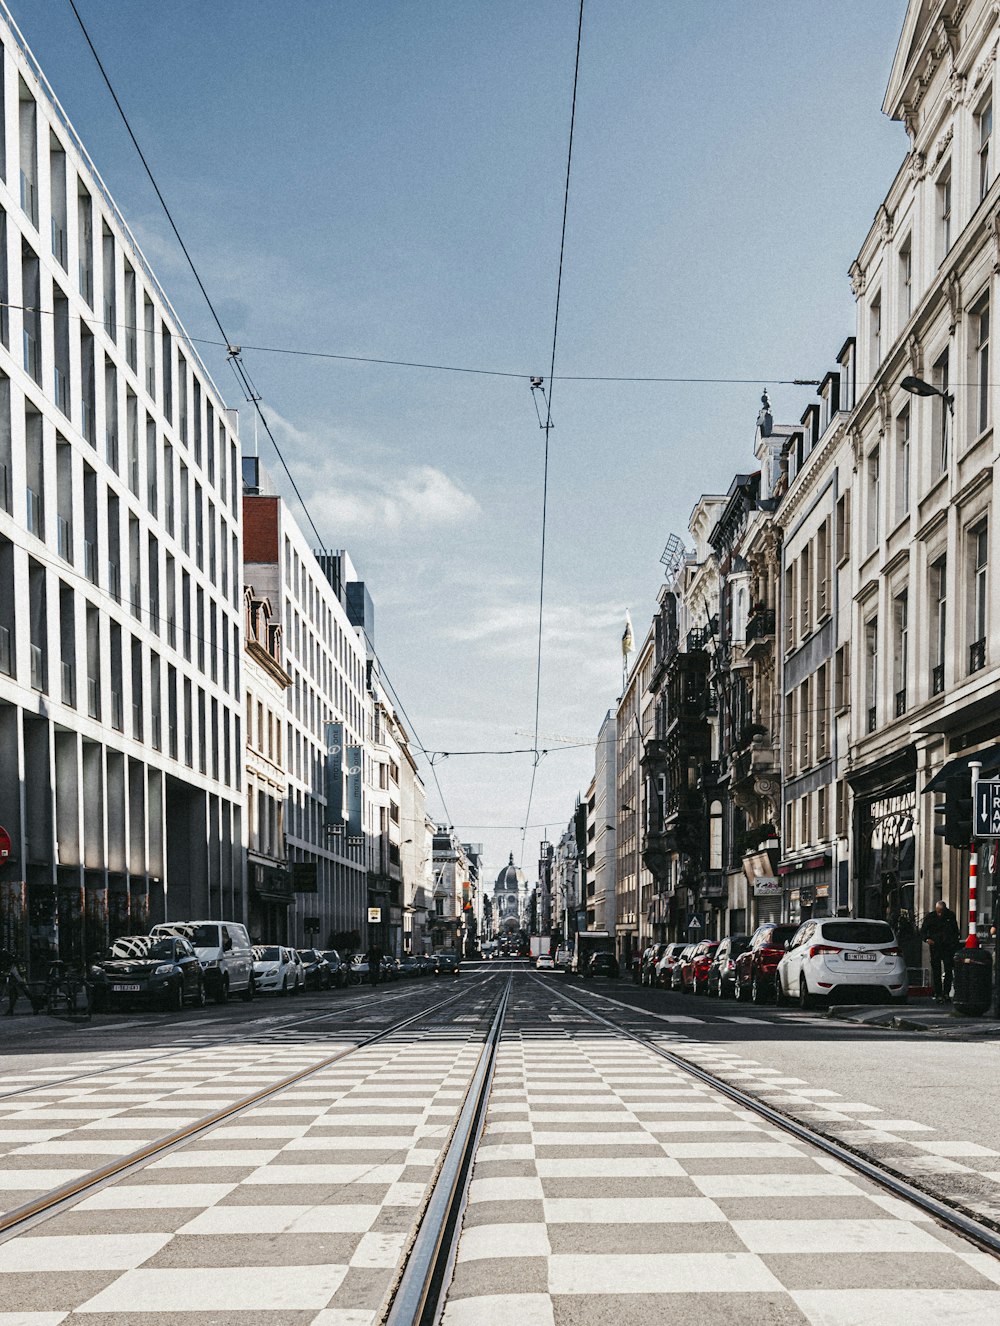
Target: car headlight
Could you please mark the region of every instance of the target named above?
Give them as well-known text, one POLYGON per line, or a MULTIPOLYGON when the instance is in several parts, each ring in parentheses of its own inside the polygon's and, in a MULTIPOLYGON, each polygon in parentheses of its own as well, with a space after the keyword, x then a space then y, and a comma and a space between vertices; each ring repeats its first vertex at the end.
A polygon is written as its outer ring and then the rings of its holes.
POLYGON ((210 959, 208 960, 201 960, 201 965, 203 970, 218 968, 218 959, 210 959))
POLYGON ((168 963, 164 963, 157 966, 154 971, 154 976, 171 975, 174 969, 172 964, 168 963))

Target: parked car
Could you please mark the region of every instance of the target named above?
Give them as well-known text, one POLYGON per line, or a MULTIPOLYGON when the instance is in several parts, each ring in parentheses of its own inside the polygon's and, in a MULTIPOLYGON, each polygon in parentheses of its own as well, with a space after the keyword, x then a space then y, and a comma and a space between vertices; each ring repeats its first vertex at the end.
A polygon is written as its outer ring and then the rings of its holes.
POLYGON ((348 965, 336 949, 322 950, 322 955, 326 962, 330 971, 331 983, 335 988, 344 988, 348 983, 348 965))
POLYGON ((672 972, 676 963, 686 946, 682 943, 672 943, 667 945, 656 966, 654 983, 662 988, 670 988, 672 972))
POLYGON ((734 993, 736 975, 735 958, 749 946, 750 937, 743 933, 725 937, 718 946, 708 970, 706 994, 726 998, 734 993))
POLYGON ((321 952, 315 949, 306 949, 297 951, 303 967, 304 979, 304 989, 309 990, 329 990, 333 983, 329 965, 321 952))
POLYGON ((449 952, 443 952, 435 955, 436 961, 435 975, 452 975, 456 976, 459 974, 460 966, 459 958, 455 953, 449 952))
POLYGON ((369 973, 369 967, 366 953, 356 953, 351 956, 349 970, 350 983, 355 984, 367 982, 369 973))
POLYGON ((690 961, 698 944, 687 944, 675 960, 671 973, 671 990, 687 993, 686 979, 690 972, 690 961))
POLYGON ((285 996, 291 993, 297 993, 304 979, 300 972, 300 966, 295 951, 285 946, 264 945, 253 948, 253 959, 254 979, 259 993, 274 993, 285 996))
POLYGON ((400 975, 405 978, 417 978, 426 974, 424 963, 419 955, 407 954, 403 958, 400 964, 400 975))
POLYGON ((536 970, 554 970, 556 966, 555 960, 551 954, 540 954, 535 962, 536 970))
POLYGON ((179 935, 144 935, 117 938, 103 956, 91 966, 89 973, 94 1007, 100 1010, 135 1002, 151 1003, 170 1010, 179 1011, 187 1001, 201 1008, 206 1002, 204 980, 200 963, 192 944, 179 935))
POLYGON ((400 977, 400 968, 398 959, 394 955, 388 954, 383 954, 380 963, 380 981, 397 981, 400 977))
POLYGON ((690 991, 696 995, 706 993, 709 968, 719 945, 719 941, 704 940, 696 946, 690 960, 690 973, 687 977, 688 984, 690 991))
POLYGON ((566 946, 559 946, 556 950, 554 961, 555 967, 560 970, 568 971, 571 965, 573 954, 573 950, 566 946))
POLYGON ((651 987, 655 984, 656 976, 656 967, 668 947, 667 943, 656 943, 647 947, 642 956, 640 971, 640 985, 651 987))
POLYGON ((606 952, 593 953, 583 971, 583 979, 591 979, 597 977, 603 977, 615 979, 619 976, 620 970, 618 961, 614 954, 606 952))
POLYGON ((883 920, 837 918, 810 920, 801 925, 788 943, 776 971, 776 1001, 780 1004, 796 998, 801 1008, 809 1008, 848 991, 853 999, 861 995, 905 1003, 908 989, 906 965, 892 928, 883 920))
POLYGON ((417 956, 421 969, 421 974, 425 976, 430 976, 436 973, 436 962, 432 955, 425 954, 417 956))
POLYGON ((194 948, 201 964, 206 992, 216 1003, 225 1004, 230 994, 240 994, 244 1001, 253 1000, 255 989, 253 954, 248 933, 242 924, 231 921, 205 920, 180 921, 155 924, 152 930, 153 935, 180 935, 188 940, 194 948))
POLYGON ((784 954, 786 942, 794 936, 797 926, 766 922, 757 927, 750 940, 749 947, 735 958, 736 974, 735 996, 737 1000, 750 1000, 756 1004, 761 1004, 772 999, 774 994, 774 977, 777 966, 784 954))

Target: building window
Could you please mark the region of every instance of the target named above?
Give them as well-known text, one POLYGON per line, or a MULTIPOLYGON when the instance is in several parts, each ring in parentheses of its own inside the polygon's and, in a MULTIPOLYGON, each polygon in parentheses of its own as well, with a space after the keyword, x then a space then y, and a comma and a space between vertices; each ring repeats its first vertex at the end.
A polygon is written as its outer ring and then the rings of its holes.
POLYGON ((838 566, 842 566, 850 557, 851 529, 851 493, 849 488, 837 499, 836 514, 836 533, 838 566))
POLYGON ((900 290, 900 323, 905 323, 909 318, 912 312, 913 279, 912 240, 908 237, 901 248, 899 256, 900 290))
POLYGON ((828 518, 818 529, 816 543, 816 579, 817 621, 823 621, 829 616, 831 599, 830 590, 830 523, 828 518))
POLYGON ((843 644, 837 651, 835 658, 835 671, 834 675, 835 689, 835 706, 838 712, 846 710, 850 704, 850 648, 849 644, 843 644))
POLYGON ((799 561, 799 598, 800 620, 800 637, 804 638, 809 634, 811 627, 812 594, 811 549, 807 544, 801 554, 799 561))
POLYGON ((992 102, 988 99, 981 106, 976 117, 978 136, 978 197, 981 202, 988 192, 990 185, 990 158, 992 127, 992 102))
POLYGON ((878 666, 878 628, 877 617, 872 617, 865 625, 865 705, 867 720, 866 730, 870 733, 876 731, 877 721, 878 666))
POLYGON ((869 455, 867 463, 867 521, 868 551, 872 550, 877 546, 880 535, 881 468, 880 463, 880 448, 876 447, 869 455))
POLYGON ((829 704, 827 663, 817 668, 814 690, 816 745, 816 758, 819 762, 829 756, 829 704))
POLYGON ((882 352, 882 306, 881 293, 877 292, 873 298, 869 307, 870 349, 871 371, 873 377, 876 373, 881 362, 882 352))
POLYGON ((27 244, 22 244, 22 290, 23 368, 38 385, 42 385, 40 284, 39 258, 27 244))
POLYGON ((89 192, 80 184, 78 190, 78 256, 79 290, 86 303, 92 308, 94 303, 93 227, 93 201, 89 192))
POLYGON ((988 295, 975 305, 971 313, 973 346, 972 355, 973 382, 975 386, 974 399, 974 435, 978 436, 988 427, 990 419, 990 386, 989 363, 990 309, 988 295))
MULTIPOLYGON (((933 398, 932 407, 934 412, 933 427, 933 457, 936 477, 943 474, 948 470, 950 443, 950 409, 947 401, 940 395, 933 398)), ((934 364, 932 382, 943 393, 947 393, 949 388, 949 355, 947 349, 934 364)))
POLYGON ((945 259, 951 247, 952 203, 952 185, 951 166, 949 161, 938 177, 936 188, 938 256, 939 263, 945 259))
POLYGON ((893 599, 893 625, 894 641, 893 652, 895 716, 900 717, 906 712, 907 702, 906 694, 908 670, 908 591, 904 590, 893 599))
POLYGON ((38 223, 37 105, 23 79, 19 79, 19 137, 20 159, 20 201, 22 209, 37 229, 38 223))
POLYGON ((720 871, 723 867, 723 807, 721 801, 715 800, 710 803, 709 816, 709 871, 720 871))
POLYGON ((944 692, 947 625, 947 559, 943 555, 930 566, 930 590, 932 610, 931 627, 931 694, 936 695, 944 692))
POLYGON ((67 244, 67 165, 65 152, 56 135, 50 134, 49 160, 51 226, 51 244, 52 254, 65 271, 68 265, 67 244))
POLYGON ((900 521, 910 509, 911 438, 910 433, 910 412, 907 407, 896 419, 896 522, 900 521))
POLYGON ((970 614, 969 649, 969 673, 977 671, 985 666, 987 624, 988 554, 988 529, 985 521, 971 529, 969 538, 970 614))

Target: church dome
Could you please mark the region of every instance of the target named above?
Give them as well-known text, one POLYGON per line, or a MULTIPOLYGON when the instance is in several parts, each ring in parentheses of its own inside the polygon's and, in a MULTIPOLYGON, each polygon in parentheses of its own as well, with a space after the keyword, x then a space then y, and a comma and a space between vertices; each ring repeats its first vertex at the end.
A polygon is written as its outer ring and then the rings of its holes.
POLYGON ((514 864, 513 854, 511 852, 508 865, 499 872, 496 880, 495 891, 500 892, 517 892, 519 887, 518 872, 514 864))

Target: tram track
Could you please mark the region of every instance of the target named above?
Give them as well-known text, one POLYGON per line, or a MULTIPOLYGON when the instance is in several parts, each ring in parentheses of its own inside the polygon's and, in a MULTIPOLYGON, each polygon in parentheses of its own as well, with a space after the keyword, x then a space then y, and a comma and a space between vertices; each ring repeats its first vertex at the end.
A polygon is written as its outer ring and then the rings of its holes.
MULTIPOLYGON (((248 1036, 265 1034, 269 1035, 345 1016, 349 1017, 352 1012, 379 1007, 406 998, 410 990, 378 996, 325 1011, 309 1014, 300 1018, 292 1014, 276 1017, 272 1014, 233 1023, 234 1034, 211 1039, 211 1047, 222 1047, 236 1043, 246 1043, 248 1036), (265 1031, 253 1031, 254 1025, 262 1022, 273 1024, 265 1031)), ((112 1074, 190 1054, 193 1048, 189 1043, 177 1048, 79 1073, 39 1081, 10 1091, 0 1092, 0 1102, 21 1097, 28 1094, 112 1074)), ((204 1025, 193 1019, 182 1024, 167 1024, 170 1030, 182 1034, 197 1034, 194 1030, 186 1033, 185 1028, 195 1029, 204 1025)))
POLYGON ((599 1023, 645 1048, 671 1065, 723 1095, 729 1100, 826 1155, 882 1187, 891 1195, 910 1203, 953 1232, 963 1237, 990 1254, 1000 1257, 1000 1225, 933 1194, 887 1166, 876 1162, 845 1143, 831 1138, 773 1107, 674 1052, 587 1006, 567 993, 531 976, 536 984, 599 1023))
MULTIPOLYGON (((95 1191, 138 1171, 191 1141, 202 1138, 220 1126, 366 1048, 379 1043, 450 1007, 469 996, 469 987, 465 986, 454 994, 364 1037, 355 1044, 341 1049, 306 1067, 285 1075, 264 1087, 146 1143, 138 1149, 95 1168, 12 1209, 0 1216, 0 1244, 12 1239, 72 1206, 95 1191)), ((488 989, 495 978, 492 972, 472 988, 488 989)))

